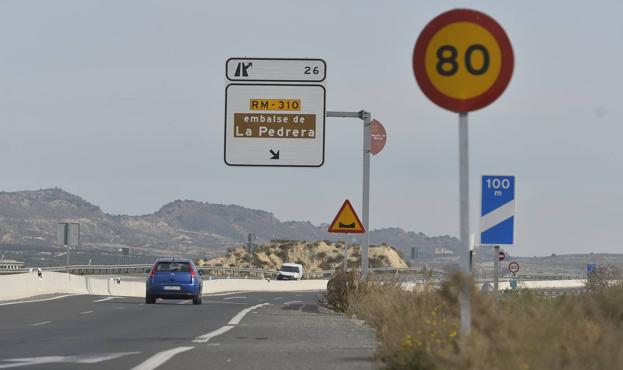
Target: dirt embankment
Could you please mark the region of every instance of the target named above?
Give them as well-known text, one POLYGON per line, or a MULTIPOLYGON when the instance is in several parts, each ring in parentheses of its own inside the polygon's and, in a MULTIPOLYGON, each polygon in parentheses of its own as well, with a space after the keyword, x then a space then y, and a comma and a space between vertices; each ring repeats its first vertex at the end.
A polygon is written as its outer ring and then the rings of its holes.
MULTIPOLYGON (((235 267, 252 267, 267 269, 278 269, 284 261, 303 264, 305 271, 309 272, 333 269, 344 261, 344 243, 308 242, 289 241, 289 242, 272 243, 258 247, 254 253, 249 253, 242 247, 229 250, 225 256, 216 258, 206 261, 200 260, 198 265, 205 265, 235 267)), ((407 267, 406 263, 400 255, 393 247, 386 245, 370 246, 369 253, 370 267, 407 267)), ((348 256, 348 266, 359 267, 361 262, 361 253, 359 245, 349 245, 348 256)))

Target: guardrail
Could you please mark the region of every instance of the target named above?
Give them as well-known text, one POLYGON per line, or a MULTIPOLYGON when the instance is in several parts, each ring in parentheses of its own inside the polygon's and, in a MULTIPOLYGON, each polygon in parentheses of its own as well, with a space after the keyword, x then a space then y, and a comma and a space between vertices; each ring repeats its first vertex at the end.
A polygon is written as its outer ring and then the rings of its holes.
MULTIPOLYGON (((154 265, 150 264, 131 264, 129 265, 76 265, 52 267, 41 267, 40 271, 65 272, 76 275, 131 275, 144 274, 154 265)), ((260 279, 276 279, 278 271, 274 270, 219 266, 202 266, 197 268, 204 276, 225 277, 240 277, 260 279)), ((379 277, 403 278, 407 277, 411 278, 418 275, 426 275, 434 280, 440 280, 447 274, 442 270, 436 269, 428 270, 413 267, 405 268, 396 268, 384 267, 382 268, 370 268, 369 271, 379 277)), ((321 270, 323 271, 304 272, 303 279, 328 279, 332 277, 336 270, 321 270)), ((0 270, 0 275, 26 273, 37 271, 39 268, 23 268, 21 269, 14 269, 0 270)))
MULTIPOLYGON (((54 267, 42 267, 41 271, 67 272, 77 275, 116 275, 143 274, 154 265, 150 264, 130 264, 128 265, 77 265, 54 267)), ((378 277, 384 278, 411 279, 419 277, 436 281, 442 280, 447 276, 447 272, 441 269, 427 269, 423 267, 393 268, 387 266, 380 268, 370 268, 369 271, 378 277)), ((202 266, 197 268, 204 276, 242 277, 262 279, 276 279, 278 271, 264 269, 218 266, 202 266)), ((585 276, 574 274, 520 274, 516 277, 520 280, 564 280, 585 279, 585 276)), ((327 279, 334 275, 335 270, 324 270, 313 272, 304 272, 303 279, 327 279)), ((26 273, 37 270, 37 268, 24 268, 0 270, 0 275, 26 273)), ((500 278, 508 278, 508 275, 500 278)))

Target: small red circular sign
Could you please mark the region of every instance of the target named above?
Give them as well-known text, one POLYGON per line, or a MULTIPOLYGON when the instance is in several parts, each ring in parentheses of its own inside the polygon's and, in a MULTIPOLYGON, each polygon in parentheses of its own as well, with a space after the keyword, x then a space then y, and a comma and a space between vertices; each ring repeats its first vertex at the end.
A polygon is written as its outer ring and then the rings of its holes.
POLYGON ((499 261, 503 261, 504 260, 506 256, 505 252, 501 251, 497 253, 499 254, 498 255, 499 261))
POLYGON ((416 41, 412 62, 417 82, 426 96, 437 105, 455 112, 469 112, 485 107, 494 101, 504 92, 510 81, 514 66, 514 56, 510 41, 502 27, 492 18, 482 12, 466 9, 455 9, 439 15, 426 25, 416 41))
POLYGON ((510 272, 515 273, 519 271, 519 264, 516 262, 511 262, 508 267, 510 272))
POLYGON ((387 134, 385 129, 383 125, 375 119, 372 120, 370 129, 371 131, 371 153, 374 155, 378 154, 384 147, 386 143, 387 134))

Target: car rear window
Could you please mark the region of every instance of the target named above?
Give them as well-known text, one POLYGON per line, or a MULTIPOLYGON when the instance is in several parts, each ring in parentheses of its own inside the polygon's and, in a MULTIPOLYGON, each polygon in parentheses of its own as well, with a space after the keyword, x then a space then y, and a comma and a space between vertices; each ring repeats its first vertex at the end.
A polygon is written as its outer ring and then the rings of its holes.
POLYGON ((286 272, 295 272, 295 273, 299 272, 299 268, 294 266, 282 266, 281 269, 281 271, 286 272))
POLYGON ((158 262, 156 265, 155 270, 158 272, 190 272, 191 268, 189 263, 185 262, 158 262))

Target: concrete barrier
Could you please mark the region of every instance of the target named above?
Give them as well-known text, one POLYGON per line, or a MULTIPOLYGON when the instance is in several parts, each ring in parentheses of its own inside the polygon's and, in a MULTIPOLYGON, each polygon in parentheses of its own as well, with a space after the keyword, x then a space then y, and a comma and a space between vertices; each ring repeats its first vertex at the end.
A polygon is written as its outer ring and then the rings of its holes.
MULTIPOLYGON (((145 281, 119 279, 110 277, 88 277, 48 271, 43 271, 40 277, 35 269, 32 273, 8 275, 0 275, 0 301, 21 299, 39 295, 58 294, 80 294, 134 297, 145 297, 145 281)), ((276 281, 241 279, 204 279, 203 294, 239 291, 254 292, 280 292, 318 290, 326 290, 327 280, 276 281)))
POLYGON ((203 290, 204 294, 236 291, 259 292, 284 292, 299 291, 322 290, 326 290, 328 280, 310 280, 288 281, 266 280, 227 279, 221 279, 203 280, 203 290))

